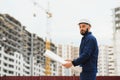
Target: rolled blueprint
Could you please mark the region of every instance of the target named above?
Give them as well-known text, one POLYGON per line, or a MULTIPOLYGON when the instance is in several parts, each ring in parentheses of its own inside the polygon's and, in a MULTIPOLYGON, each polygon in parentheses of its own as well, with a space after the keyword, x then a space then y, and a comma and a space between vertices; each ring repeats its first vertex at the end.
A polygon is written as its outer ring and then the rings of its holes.
MULTIPOLYGON (((45 56, 53 60, 62 64, 64 64, 68 62, 66 61, 62 58, 56 54, 49 50, 45 50, 47 51, 44 53, 44 57, 45 56)), ((82 69, 82 68, 78 66, 77 67, 73 67, 72 65, 71 69, 75 71, 76 72, 77 72, 81 73, 82 69)))
POLYGON ((49 50, 45 50, 47 51, 44 53, 44 57, 45 56, 53 60, 62 64, 65 64, 67 62, 65 60, 56 54, 49 50))

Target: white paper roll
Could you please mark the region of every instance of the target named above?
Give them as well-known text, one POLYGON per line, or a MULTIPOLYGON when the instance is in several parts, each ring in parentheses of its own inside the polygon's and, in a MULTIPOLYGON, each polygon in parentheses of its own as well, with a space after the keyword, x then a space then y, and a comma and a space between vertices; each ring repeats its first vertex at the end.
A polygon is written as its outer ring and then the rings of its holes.
POLYGON ((44 57, 45 56, 49 58, 62 64, 65 64, 67 62, 65 60, 56 54, 49 50, 45 50, 47 51, 44 53, 44 57))

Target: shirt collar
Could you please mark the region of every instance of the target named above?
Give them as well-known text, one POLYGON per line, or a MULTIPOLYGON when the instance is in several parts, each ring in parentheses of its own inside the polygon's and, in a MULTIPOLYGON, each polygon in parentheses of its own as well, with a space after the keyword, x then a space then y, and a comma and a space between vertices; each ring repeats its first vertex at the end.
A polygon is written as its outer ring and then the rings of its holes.
POLYGON ((86 37, 88 35, 92 34, 92 32, 89 32, 82 37, 86 37))

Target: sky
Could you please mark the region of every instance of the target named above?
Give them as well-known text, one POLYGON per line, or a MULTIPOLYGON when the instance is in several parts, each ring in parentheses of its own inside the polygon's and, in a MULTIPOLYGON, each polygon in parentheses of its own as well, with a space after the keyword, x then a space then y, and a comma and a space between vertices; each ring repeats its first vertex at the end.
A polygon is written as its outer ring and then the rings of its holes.
POLYGON ((15 18, 19 21, 20 21, 22 25, 26 26, 26 29, 32 33, 34 33, 43 38, 45 38, 47 32, 50 32, 51 36, 49 37, 53 40, 51 41, 58 44, 60 43, 67 44, 71 43, 76 45, 79 46, 80 41, 82 37, 80 34, 79 30, 79 26, 77 25, 80 19, 88 19, 90 22, 92 26, 91 29, 91 31, 96 38, 97 38, 99 46, 101 44, 112 44, 113 25, 113 10, 114 8, 119 6, 120 4, 120 0, 0 0, 0 13, 5 14, 5 13, 9 14, 15 18), (49 1, 49 10, 52 14, 52 16, 47 22, 47 15, 44 11, 48 9, 48 1, 49 1), (34 2, 38 2, 37 3, 35 6, 34 2), (47 25, 48 23, 48 27, 47 25))

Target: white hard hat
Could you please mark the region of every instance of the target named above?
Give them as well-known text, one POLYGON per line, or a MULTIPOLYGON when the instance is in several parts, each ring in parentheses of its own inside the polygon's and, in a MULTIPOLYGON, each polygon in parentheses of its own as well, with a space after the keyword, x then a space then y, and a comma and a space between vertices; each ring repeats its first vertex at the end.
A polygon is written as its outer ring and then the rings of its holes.
POLYGON ((83 24, 81 23, 87 24, 91 26, 90 21, 86 19, 82 19, 78 21, 80 22, 77 24, 83 24))

